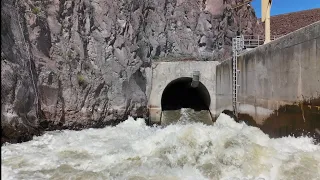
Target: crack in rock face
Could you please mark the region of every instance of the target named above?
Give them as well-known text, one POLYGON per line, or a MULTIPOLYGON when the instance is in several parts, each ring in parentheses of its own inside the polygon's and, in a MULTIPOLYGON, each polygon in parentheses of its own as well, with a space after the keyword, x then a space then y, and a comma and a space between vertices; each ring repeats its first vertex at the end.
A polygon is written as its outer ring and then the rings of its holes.
POLYGON ((221 61, 230 56, 232 37, 241 33, 252 35, 260 32, 261 28, 257 21, 254 11, 250 6, 243 6, 235 10, 230 7, 244 2, 244 0, 131 0, 120 1, 110 0, 55 0, 49 1, 27 0, 2 0, 1 5, 1 65, 3 69, 1 86, 2 90, 1 113, 3 135, 2 142, 15 142, 29 140, 33 135, 38 134, 44 130, 67 129, 80 129, 92 127, 102 127, 109 124, 114 124, 125 119, 129 116, 148 118, 147 100, 148 92, 146 72, 151 71, 151 62, 170 57, 192 56, 200 60, 214 60, 221 61))

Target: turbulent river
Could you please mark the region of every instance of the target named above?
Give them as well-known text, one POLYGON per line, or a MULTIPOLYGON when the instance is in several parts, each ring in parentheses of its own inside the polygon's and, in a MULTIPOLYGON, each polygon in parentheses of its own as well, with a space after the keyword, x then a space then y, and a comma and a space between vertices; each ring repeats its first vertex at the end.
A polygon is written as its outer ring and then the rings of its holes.
POLYGON ((210 179, 233 180, 304 180, 320 180, 320 146, 314 144, 312 138, 304 137, 287 137, 272 139, 257 128, 248 126, 243 123, 237 123, 227 115, 221 114, 213 125, 207 125, 202 123, 186 120, 171 124, 164 127, 147 126, 142 118, 135 120, 131 118, 114 127, 106 127, 102 129, 90 129, 79 131, 69 131, 69 130, 49 132, 40 137, 36 137, 31 141, 18 144, 5 144, 1 149, 1 176, 3 180, 17 179, 40 180, 45 179, 110 180, 114 179, 127 180, 201 180, 210 179))

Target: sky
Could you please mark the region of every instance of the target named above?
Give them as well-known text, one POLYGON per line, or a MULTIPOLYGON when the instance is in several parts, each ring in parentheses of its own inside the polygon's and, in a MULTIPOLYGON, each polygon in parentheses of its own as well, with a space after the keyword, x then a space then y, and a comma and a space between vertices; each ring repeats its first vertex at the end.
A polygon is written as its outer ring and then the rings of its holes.
MULTIPOLYGON (((284 14, 292 12, 300 11, 305 10, 317 8, 320 8, 320 0, 272 0, 271 12, 271 16, 280 14, 284 14)), ((254 8, 256 13, 256 15, 259 19, 261 16, 261 0, 253 0, 251 3, 251 4, 254 8)))

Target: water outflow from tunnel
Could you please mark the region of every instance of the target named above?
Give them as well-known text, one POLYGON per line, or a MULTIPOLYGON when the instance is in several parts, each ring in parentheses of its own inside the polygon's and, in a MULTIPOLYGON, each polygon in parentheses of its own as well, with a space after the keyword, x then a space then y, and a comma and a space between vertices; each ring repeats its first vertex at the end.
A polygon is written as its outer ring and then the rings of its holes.
MULTIPOLYGON (((193 120, 189 115, 183 124, 179 122, 163 127, 151 127, 146 125, 143 119, 135 120, 131 118, 114 127, 106 127, 102 129, 89 129, 81 131, 69 131, 69 130, 49 132, 40 137, 36 137, 31 141, 18 144, 6 144, 1 149, 1 175, 3 179, 95 179, 115 179, 138 180, 151 179, 168 180, 172 179, 191 180, 219 179, 224 180, 246 179, 255 180, 271 179, 276 180, 281 179, 286 180, 303 179, 314 180, 320 178, 320 146, 312 143, 313 139, 306 137, 286 137, 275 139, 271 139, 258 128, 248 126, 243 123, 237 123, 227 115, 221 114, 214 125, 206 125, 193 120)), ((189 113, 184 113, 184 118, 189 113)))
POLYGON ((213 120, 209 110, 205 110, 197 111, 193 109, 189 108, 180 108, 182 109, 174 110, 170 110, 162 111, 161 118, 161 124, 165 126, 171 124, 179 123, 180 124, 186 124, 192 122, 199 122, 203 123, 207 125, 211 125, 213 124, 213 120))

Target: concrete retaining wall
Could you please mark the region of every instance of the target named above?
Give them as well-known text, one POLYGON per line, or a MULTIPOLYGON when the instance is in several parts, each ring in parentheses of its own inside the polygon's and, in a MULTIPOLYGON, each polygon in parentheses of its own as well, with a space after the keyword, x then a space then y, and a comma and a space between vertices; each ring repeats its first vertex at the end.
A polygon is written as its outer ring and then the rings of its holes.
POLYGON ((224 61, 216 67, 216 101, 217 99, 216 106, 216 110, 217 114, 219 114, 224 110, 226 109, 232 111, 232 82, 232 59, 227 59, 229 60, 224 61))
MULTIPOLYGON (((238 100, 240 102, 239 109, 239 118, 248 120, 250 124, 257 125, 272 136, 279 136, 291 134, 301 134, 303 130, 310 132, 315 132, 316 127, 320 129, 320 21, 302 29, 298 30, 272 42, 254 49, 243 54, 238 58, 238 67, 240 71, 239 83, 240 85, 238 100)), ((217 66, 217 109, 220 113, 223 109, 230 109, 231 105, 231 81, 232 61, 229 60, 217 66)))

